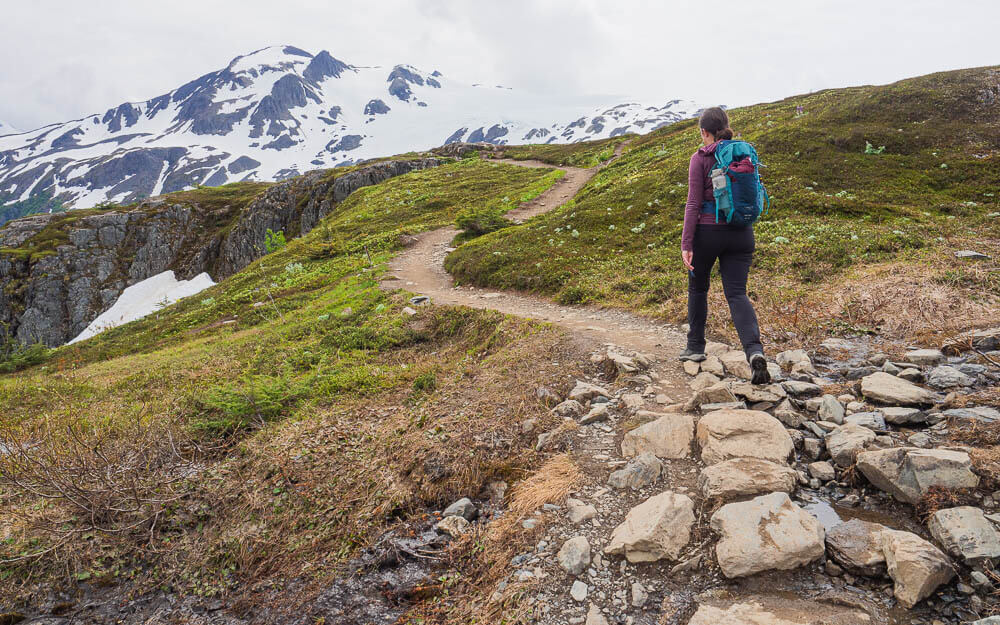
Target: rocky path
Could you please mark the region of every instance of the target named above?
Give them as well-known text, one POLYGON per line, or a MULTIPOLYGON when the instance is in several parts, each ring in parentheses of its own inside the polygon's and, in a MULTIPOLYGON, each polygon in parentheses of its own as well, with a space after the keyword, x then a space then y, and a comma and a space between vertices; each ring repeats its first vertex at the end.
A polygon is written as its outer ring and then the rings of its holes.
MULTIPOLYGON (((427 297, 434 303, 495 310, 505 313, 554 323, 591 340, 610 342, 632 349, 665 357, 679 352, 683 347, 684 338, 677 327, 619 310, 582 306, 562 306, 543 298, 526 294, 490 290, 473 287, 456 287, 443 266, 445 257, 451 250, 450 243, 459 232, 449 227, 420 234, 415 244, 408 248, 390 263, 390 277, 382 284, 387 288, 402 288, 427 297)), ((619 157, 624 147, 624 143, 618 145, 613 158, 601 165, 592 168, 558 167, 567 172, 564 177, 536 198, 507 213, 508 218, 518 223, 557 208, 576 195, 596 173, 619 157)), ((543 162, 499 159, 495 161, 523 167, 555 168, 543 162)))
MULTIPOLYGON (((491 602, 502 606, 511 596, 530 606, 532 622, 547 625, 716 625, 952 625, 994 612, 992 560, 1000 560, 1000 512, 1000 491, 982 498, 982 506, 959 506, 933 514, 926 528, 904 504, 916 504, 931 485, 948 489, 974 488, 979 482, 965 450, 948 445, 948 419, 1000 420, 1000 413, 988 408, 949 410, 943 390, 984 388, 1000 380, 969 353, 949 358, 937 350, 916 350, 897 360, 838 338, 827 341, 811 354, 801 350, 782 352, 769 367, 775 382, 761 387, 749 384, 750 369, 741 351, 710 342, 705 363, 680 365, 673 357, 684 345, 680 329, 622 311, 561 305, 530 295, 454 286, 442 264, 457 230, 446 228, 426 233, 394 261, 385 288, 403 288, 441 304, 469 306, 552 322, 589 342, 600 375, 581 381, 564 397, 547 388, 537 391, 565 421, 553 431, 537 432, 533 421, 522 424, 541 453, 570 452, 586 479, 565 501, 549 503, 520 521, 538 542, 510 562, 510 574, 495 588, 491 602)), ((599 169, 568 168, 564 180, 508 215, 522 221, 562 205, 583 187, 599 169)), ((443 512, 437 531, 457 537, 477 519, 476 503, 464 499, 443 512)), ((993 341, 987 349, 1000 347, 1000 330, 979 340, 993 341)), ((518 166, 548 167, 533 161, 504 161, 518 166)))

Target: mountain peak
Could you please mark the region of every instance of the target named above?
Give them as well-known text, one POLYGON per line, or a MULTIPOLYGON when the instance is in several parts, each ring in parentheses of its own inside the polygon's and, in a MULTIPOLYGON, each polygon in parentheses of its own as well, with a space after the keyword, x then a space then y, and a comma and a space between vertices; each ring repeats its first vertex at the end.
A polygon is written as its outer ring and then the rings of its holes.
POLYGON ((285 45, 277 45, 263 48, 234 58, 226 69, 235 74, 246 72, 253 74, 254 72, 261 73, 265 71, 283 71, 292 69, 297 65, 304 65, 313 59, 313 55, 297 47, 285 45))

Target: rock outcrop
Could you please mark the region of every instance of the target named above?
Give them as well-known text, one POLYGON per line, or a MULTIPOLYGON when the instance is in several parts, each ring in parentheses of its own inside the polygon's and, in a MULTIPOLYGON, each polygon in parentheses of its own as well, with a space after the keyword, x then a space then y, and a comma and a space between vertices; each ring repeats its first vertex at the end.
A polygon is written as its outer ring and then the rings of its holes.
POLYGON ((235 202, 221 206, 204 206, 195 201, 170 202, 168 198, 154 198, 126 208, 105 211, 38 215, 10 222, 0 232, 0 320, 17 340, 27 343, 40 341, 50 346, 61 345, 76 336, 100 314, 111 307, 125 288, 167 270, 173 270, 178 279, 186 280, 206 271, 216 282, 238 272, 265 253, 264 240, 267 229, 282 230, 288 237, 301 235, 312 229, 333 207, 357 189, 403 174, 441 164, 434 158, 380 162, 336 176, 336 171, 320 170, 272 186, 245 205, 235 202))

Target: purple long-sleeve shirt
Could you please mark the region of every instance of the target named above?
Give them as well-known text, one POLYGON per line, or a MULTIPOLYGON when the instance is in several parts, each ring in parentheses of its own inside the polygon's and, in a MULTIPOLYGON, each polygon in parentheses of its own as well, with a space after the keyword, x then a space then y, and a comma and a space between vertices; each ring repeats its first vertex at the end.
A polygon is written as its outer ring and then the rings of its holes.
POLYGON ((682 251, 693 251, 693 243, 696 227, 700 224, 716 224, 715 214, 700 213, 704 200, 713 198, 712 186, 709 174, 715 163, 714 153, 718 142, 709 145, 700 147, 691 157, 689 167, 688 194, 685 209, 682 237, 682 251))

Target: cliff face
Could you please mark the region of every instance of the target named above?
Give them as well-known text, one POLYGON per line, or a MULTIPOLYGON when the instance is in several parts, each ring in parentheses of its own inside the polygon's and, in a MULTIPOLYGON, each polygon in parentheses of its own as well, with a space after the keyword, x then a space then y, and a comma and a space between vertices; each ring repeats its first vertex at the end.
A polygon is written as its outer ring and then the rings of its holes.
POLYGON ((101 212, 86 211, 39 215, 12 221, 0 230, 0 321, 19 341, 61 345, 75 336, 113 304, 126 287, 167 270, 173 270, 179 279, 187 279, 206 271, 217 281, 236 273, 263 255, 266 229, 283 230, 289 239, 309 231, 338 203, 355 190, 406 173, 439 165, 441 161, 433 158, 379 162, 338 176, 329 170, 317 171, 268 187, 250 200, 200 201, 197 196, 174 201, 170 197, 154 198, 126 208, 101 212))

